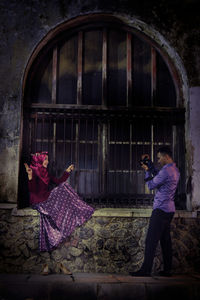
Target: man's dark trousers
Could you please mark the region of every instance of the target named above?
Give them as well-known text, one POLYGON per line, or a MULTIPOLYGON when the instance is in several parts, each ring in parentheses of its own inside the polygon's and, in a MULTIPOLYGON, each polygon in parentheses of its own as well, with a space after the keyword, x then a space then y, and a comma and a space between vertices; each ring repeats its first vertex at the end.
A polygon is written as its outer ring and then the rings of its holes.
POLYGON ((167 213, 159 209, 154 209, 151 216, 148 230, 145 245, 145 255, 143 264, 141 268, 141 271, 145 273, 149 273, 150 274, 152 269, 153 261, 155 254, 156 248, 158 244, 159 240, 160 240, 161 247, 163 256, 164 270, 165 272, 169 272, 171 271, 172 261, 172 246, 170 232, 170 224, 172 220, 174 214, 173 212, 167 213))

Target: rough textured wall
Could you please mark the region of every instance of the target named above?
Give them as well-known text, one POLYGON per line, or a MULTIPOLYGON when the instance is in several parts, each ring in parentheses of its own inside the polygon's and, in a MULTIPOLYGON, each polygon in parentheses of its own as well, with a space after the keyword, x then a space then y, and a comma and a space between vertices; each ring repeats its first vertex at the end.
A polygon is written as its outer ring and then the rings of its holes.
POLYGON ((22 84, 24 72, 29 58, 37 45, 50 30, 60 23, 82 14, 106 12, 124 16, 130 19, 134 17, 148 24, 159 32, 168 40, 170 44, 177 52, 183 61, 188 77, 190 86, 200 86, 199 55, 200 46, 198 14, 197 4, 199 0, 175 0, 171 1, 163 0, 158 1, 154 0, 139 0, 135 1, 129 0, 112 0, 108 1, 98 0, 67 0, 33 0, 24 1, 15 0, 9 1, 5 0, 1 0, 0 5, 0 59, 1 63, 0 74, 0 186, 0 202, 17 202, 17 188, 20 127, 21 116, 22 84))
MULTIPOLYGON (((37 214, 34 216, 12 216, 10 210, 0 210, 0 232, 2 236, 0 243, 0 272, 17 273, 40 273, 43 263, 48 263, 53 273, 60 272, 56 263, 61 262, 73 272, 85 272, 122 273, 126 274, 130 271, 138 270, 142 264, 144 251, 144 245, 149 218, 115 217, 93 217, 81 227, 76 229, 69 240, 64 243, 49 255, 47 252, 39 253, 38 249, 39 225, 39 218, 37 214)), ((177 273, 200 272, 200 247, 199 243, 200 219, 174 218, 172 225, 173 257, 173 272, 177 273)), ((154 261, 153 274, 159 271, 162 266, 162 259, 160 246, 158 247, 154 261)))
POLYGON ((192 150, 193 170, 193 177, 192 181, 193 195, 193 199, 192 203, 194 208, 200 210, 200 191, 199 187, 200 177, 200 150, 199 152, 200 146, 200 122, 199 118, 200 114, 200 87, 194 87, 190 89, 190 118, 192 119, 191 128, 191 134, 190 138, 192 142, 192 146, 193 152, 192 150))

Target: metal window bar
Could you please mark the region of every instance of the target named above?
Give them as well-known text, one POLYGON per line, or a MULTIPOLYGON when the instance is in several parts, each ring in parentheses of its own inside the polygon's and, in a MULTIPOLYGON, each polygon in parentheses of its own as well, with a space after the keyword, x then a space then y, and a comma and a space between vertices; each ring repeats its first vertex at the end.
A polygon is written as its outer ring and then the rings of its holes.
POLYGON ((57 169, 56 154, 56 142, 57 138, 56 133, 56 120, 54 117, 53 124, 53 135, 52 150, 52 162, 54 171, 56 176, 57 176, 57 169))
POLYGON ((33 123, 35 123, 33 128, 34 130, 34 137, 35 135, 34 144, 34 149, 33 153, 37 151, 36 148, 37 150, 36 140, 37 142, 37 123, 38 125, 37 121, 38 121, 37 115, 36 113, 36 117, 34 121, 36 121, 33 123))
POLYGON ((101 165, 100 161, 101 162, 102 153, 101 152, 101 146, 100 148, 101 142, 101 122, 98 122, 98 146, 99 144, 98 151, 98 163, 99 173, 98 188, 98 194, 100 195, 102 181, 102 177, 101 174, 102 172, 101 165))
POLYGON ((51 138, 52 134, 52 129, 51 131, 52 127, 52 117, 50 113, 48 116, 48 121, 50 121, 46 124, 48 124, 48 130, 47 128, 48 134, 48 151, 50 154, 51 157, 52 153, 52 142, 51 138))
POLYGON ((88 192, 87 190, 87 186, 86 182, 88 174, 87 169, 88 169, 87 166, 88 162, 87 151, 88 133, 88 121, 86 118, 85 123, 85 138, 84 157, 85 155, 84 160, 84 166, 85 170, 84 174, 85 172, 84 179, 84 184, 85 194, 89 193, 88 192))
POLYGON ((44 143, 44 120, 45 116, 43 113, 42 118, 42 122, 41 126, 42 124, 41 129, 41 149, 43 149, 44 143))
POLYGON ((75 127, 76 129, 75 136, 76 134, 75 139, 76 141, 75 154, 76 168, 76 175, 75 184, 75 188, 78 192, 79 188, 79 183, 78 179, 80 174, 79 159, 79 146, 80 142, 79 139, 80 123, 80 118, 77 123, 76 121, 76 127, 75 127))
POLYGON ((28 121, 29 126, 28 139, 28 143, 29 143, 28 147, 28 151, 27 155, 32 152, 32 129, 33 131, 32 126, 33 128, 32 123, 34 120, 30 118, 29 123, 28 121))
POLYGON ((94 154, 95 156, 94 149, 95 138, 94 131, 94 118, 92 121, 92 181, 91 179, 92 186, 91 190, 92 198, 93 200, 94 190, 95 192, 94 184, 95 180, 94 182, 94 177, 96 177, 96 175, 94 169, 94 154))
MULTIPOLYGON (((67 148, 66 139, 66 125, 67 127, 66 122, 66 117, 64 117, 64 126, 63 130, 64 128, 63 133, 63 140, 64 154, 64 161, 66 164, 66 146, 67 148)), ((72 140, 71 143, 72 145, 72 140)))
MULTIPOLYGON (((132 191, 133 189, 133 182, 132 184, 134 176, 133 159, 133 151, 132 147, 133 133, 133 122, 131 121, 129 121, 129 125, 130 129, 129 134, 129 142, 130 154, 129 161, 130 159, 129 168, 129 191, 132 191)), ((130 194, 129 197, 130 199, 130 194)), ((130 200, 129 201, 130 203, 130 200)))
MULTIPOLYGON (((71 122, 71 141, 74 141, 74 133, 73 135, 74 130, 73 132, 74 128, 74 120, 72 117, 71 122)), ((70 154, 71 162, 72 164, 74 160, 73 155, 73 146, 74 142, 73 143, 71 142, 70 154)))
POLYGON ((117 136, 117 122, 115 119, 114 123, 115 121, 114 132, 114 144, 115 142, 114 147, 114 167, 115 165, 114 169, 115 173, 114 174, 114 191, 116 191, 116 193, 119 193, 117 182, 117 171, 116 167, 117 157, 117 150, 116 146, 117 146, 116 140, 117 136))
MULTIPOLYGON (((133 134, 135 130, 136 132, 136 124, 137 123, 133 122, 132 135, 132 150, 134 146, 133 146, 134 144, 136 145, 135 150, 135 160, 137 163, 138 159, 138 153, 137 140, 135 140, 135 143, 134 143, 133 138, 133 134)), ((138 171, 136 163, 135 164, 135 169, 134 171, 134 166, 133 169, 133 176, 135 171, 135 174, 136 182, 137 184, 138 182, 138 171)), ((137 192, 135 187, 134 190, 135 191, 137 192)))
POLYGON ((120 148, 121 148, 121 154, 120 161, 121 167, 120 165, 121 172, 121 176, 119 177, 122 177, 120 181, 122 184, 121 190, 123 194, 125 193, 126 177, 126 171, 124 167, 124 158, 126 155, 126 143, 124 143, 123 136, 124 138, 123 134, 126 129, 124 125, 125 123, 122 122, 121 131, 122 144, 120 148))

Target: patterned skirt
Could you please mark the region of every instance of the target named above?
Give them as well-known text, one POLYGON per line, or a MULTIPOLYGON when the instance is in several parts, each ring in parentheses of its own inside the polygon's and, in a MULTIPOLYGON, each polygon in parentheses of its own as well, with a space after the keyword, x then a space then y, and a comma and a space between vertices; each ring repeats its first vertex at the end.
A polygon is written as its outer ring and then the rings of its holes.
POLYGON ((94 209, 83 201, 68 183, 64 182, 57 187, 52 190, 47 200, 38 204, 34 205, 33 208, 37 210, 40 214, 40 234, 39 238, 40 244, 40 251, 50 251, 54 249, 68 237, 69 237, 76 227, 81 225, 90 218, 94 211, 94 209))

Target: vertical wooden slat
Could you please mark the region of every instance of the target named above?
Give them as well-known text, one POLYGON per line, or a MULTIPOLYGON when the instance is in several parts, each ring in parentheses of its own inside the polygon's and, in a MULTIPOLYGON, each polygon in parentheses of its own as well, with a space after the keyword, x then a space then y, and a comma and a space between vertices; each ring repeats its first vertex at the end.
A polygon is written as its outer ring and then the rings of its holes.
POLYGON ((151 106, 154 106, 155 102, 156 94, 156 51, 152 46, 151 51, 151 106))
POLYGON ((66 165, 66 118, 64 115, 63 124, 64 128, 63 133, 63 142, 64 156, 64 161, 66 165))
POLYGON ((91 197, 92 199, 96 191, 96 185, 94 188, 94 182, 96 183, 96 181, 94 181, 94 177, 96 178, 96 173, 94 169, 94 158, 95 154, 94 149, 95 143, 94 138, 95 140, 94 130, 95 132, 94 125, 95 127, 94 118, 92 121, 92 177, 91 184, 92 182, 91 193, 91 197))
POLYGON ((117 184, 118 180, 117 165, 116 167, 117 161, 117 145, 116 141, 117 137, 117 123, 116 118, 113 122, 114 126, 114 160, 113 158, 114 164, 114 193, 118 193, 119 191, 119 189, 117 189, 118 185, 117 184))
POLYGON ((75 124, 76 128, 75 126, 75 156, 76 166, 76 170, 75 187, 76 191, 80 192, 79 191, 79 176, 80 172, 79 157, 79 152, 80 142, 79 138, 80 126, 80 115, 76 123, 75 124))
POLYGON ((53 163, 54 167, 56 167, 56 122, 57 121, 53 120, 53 142, 52 149, 53 163))
POLYGON ((102 104, 103 106, 107 106, 107 32, 105 28, 103 31, 103 41, 102 58, 102 104))
POLYGON ((35 127, 34 125, 35 130, 34 135, 34 154, 37 150, 38 152, 37 147, 37 129, 38 119, 38 115, 36 112, 35 121, 35 127))
MULTIPOLYGON (((77 167, 75 158, 75 154, 74 152, 76 148, 74 137, 74 126, 76 126, 74 122, 73 114, 73 110, 72 113, 72 117, 70 121, 71 123, 70 142, 71 140, 70 145, 70 146, 69 145, 68 143, 67 147, 70 147, 70 158, 70 164, 74 164, 75 166, 75 171, 77 167)), ((74 185, 75 181, 76 176, 75 178, 75 176, 76 172, 77 171, 73 172, 71 178, 70 176, 70 181, 71 185, 73 183, 74 185)))
POLYGON ((111 170, 110 165, 110 139, 111 141, 110 132, 110 120, 108 120, 107 123, 107 134, 108 138, 107 143, 107 171, 108 169, 107 174, 107 193, 111 193, 112 182, 111 177, 112 179, 112 173, 110 173, 110 168, 111 170))
POLYGON ((102 142, 101 125, 100 121, 99 123, 98 121, 98 130, 97 128, 98 132, 98 193, 100 194, 102 190, 101 187, 102 183, 101 185, 102 174, 101 176, 102 172, 102 146, 101 148, 102 142))
POLYGON ((56 103, 57 87, 57 65, 58 57, 57 53, 58 55, 57 47, 55 47, 53 51, 53 63, 52 70, 53 68, 52 81, 52 103, 54 104, 56 103))
POLYGON ((29 144, 28 153, 32 153, 32 133, 34 125, 33 122, 32 118, 30 118, 29 125, 29 137, 28 135, 29 140, 29 144))
POLYGON ((88 155, 87 151, 88 135, 88 121, 86 118, 85 123, 85 147, 84 151, 85 149, 84 154, 85 154, 84 161, 84 165, 85 171, 84 169, 85 174, 84 179, 85 192, 87 195, 87 178, 88 174, 87 161, 88 155))
POLYGON ((105 193, 107 189, 106 185, 107 181, 106 180, 107 174, 106 176, 107 172, 107 164, 106 166, 107 160, 107 139, 108 141, 107 136, 107 128, 105 123, 103 123, 102 126, 102 192, 105 193))
POLYGON ((50 113, 49 115, 48 130, 48 150, 49 154, 52 154, 52 146, 51 148, 52 139, 51 135, 52 131, 52 117, 50 113))
POLYGON ((124 123, 122 123, 121 126, 121 131, 120 138, 122 142, 120 154, 121 154, 120 157, 120 168, 121 172, 122 180, 119 181, 123 184, 122 185, 119 192, 124 193, 125 187, 126 178, 124 177, 126 177, 126 173, 124 173, 124 170, 125 168, 123 164, 124 158, 125 157, 127 156, 125 155, 124 154, 126 147, 124 143, 123 134, 124 131, 125 133, 124 123))
POLYGON ((127 100, 126 102, 127 106, 131 106, 132 88, 132 35, 129 33, 127 33, 127 100))
POLYGON ((44 130, 45 118, 45 114, 42 114, 42 118, 41 122, 42 120, 41 128, 42 126, 41 131, 41 148, 42 152, 43 150, 47 150, 43 148, 44 146, 44 138, 45 134, 44 136, 44 130))
MULTIPOLYGON (((153 122, 151 125, 151 160, 154 161, 154 151, 155 153, 154 148, 154 132, 155 130, 153 122)), ((150 194, 153 194, 153 191, 151 191, 150 194)))
POLYGON ((72 116, 71 123, 71 139, 70 148, 71 146, 70 150, 70 154, 71 164, 73 163, 74 164, 73 149, 74 148, 75 150, 74 143, 74 137, 73 133, 74 127, 74 119, 72 116))
POLYGON ((136 121, 134 121, 132 125, 132 137, 134 134, 135 140, 134 139, 135 145, 135 155, 134 159, 135 169, 135 178, 136 178, 135 182, 136 182, 134 186, 134 192, 137 193, 138 191, 138 187, 139 181, 138 177, 139 171, 136 163, 139 159, 138 154, 138 142, 137 137, 135 133, 137 129, 136 126, 136 121))
POLYGON ((79 32, 78 37, 78 70, 77 87, 77 103, 79 106, 82 102, 82 78, 83 64, 82 66, 83 58, 83 32, 79 32))
POLYGON ((133 150, 132 152, 133 148, 132 150, 133 144, 132 146, 133 134, 133 125, 131 121, 129 124, 129 143, 130 151, 129 162, 130 160, 129 167, 129 194, 132 189, 131 185, 133 184, 133 173, 131 172, 133 169, 133 150))

